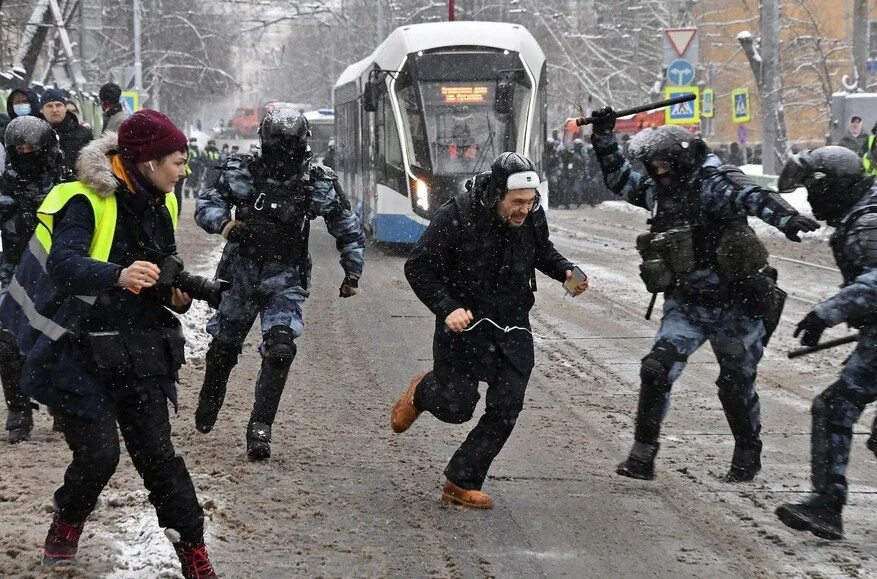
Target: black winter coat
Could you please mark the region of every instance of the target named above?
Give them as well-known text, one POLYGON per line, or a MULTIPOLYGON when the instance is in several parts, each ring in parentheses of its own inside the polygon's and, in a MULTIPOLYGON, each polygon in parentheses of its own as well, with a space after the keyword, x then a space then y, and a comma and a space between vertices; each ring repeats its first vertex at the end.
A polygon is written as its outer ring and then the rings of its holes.
POLYGON ((64 120, 58 126, 52 127, 59 136, 61 150, 64 156, 64 166, 71 174, 75 172, 75 165, 81 151, 93 138, 92 130, 80 125, 77 117, 72 113, 68 112, 64 120))
POLYGON ((573 265, 556 250, 550 240, 545 213, 541 208, 529 216, 521 228, 512 228, 501 221, 495 211, 486 209, 469 193, 462 193, 439 209, 405 264, 406 278, 417 296, 435 314, 434 359, 436 365, 446 364, 458 367, 474 367, 497 347, 521 372, 529 373, 534 363, 533 339, 529 333, 521 330, 504 333, 485 321, 469 332, 453 333, 445 325, 445 318, 458 307, 471 310, 475 319, 490 318, 501 326, 518 326, 530 329, 529 312, 534 303, 535 269, 563 283, 573 265))

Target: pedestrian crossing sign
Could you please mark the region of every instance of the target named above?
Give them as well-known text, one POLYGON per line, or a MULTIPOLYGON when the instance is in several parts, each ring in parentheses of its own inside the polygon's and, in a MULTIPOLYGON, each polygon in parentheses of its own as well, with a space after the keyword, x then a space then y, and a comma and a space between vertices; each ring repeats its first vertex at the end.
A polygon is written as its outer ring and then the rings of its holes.
POLYGON ((703 91, 701 99, 701 115, 705 118, 714 118, 714 92, 712 88, 708 88, 703 91))
POLYGON ((695 100, 673 105, 665 109, 665 124, 696 124, 700 122, 700 99, 699 88, 695 86, 681 86, 679 87, 670 87, 665 90, 665 98, 669 99, 682 96, 689 94, 694 94, 696 98, 695 100))
POLYGON ((120 101, 126 114, 129 115, 136 111, 140 110, 140 94, 136 91, 123 91, 121 95, 120 101))
POLYGON ((733 123, 745 123, 751 121, 751 102, 748 88, 739 88, 732 91, 732 107, 733 123))

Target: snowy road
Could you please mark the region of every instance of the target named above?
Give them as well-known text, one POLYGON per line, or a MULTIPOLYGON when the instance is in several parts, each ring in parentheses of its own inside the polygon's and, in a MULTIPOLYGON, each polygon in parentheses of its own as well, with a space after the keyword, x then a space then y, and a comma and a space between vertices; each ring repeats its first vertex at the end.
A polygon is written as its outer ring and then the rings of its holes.
MULTIPOLYGON (((251 333, 217 428, 207 437, 194 431, 193 414, 204 361, 194 358, 184 372, 180 413, 174 419, 175 443, 190 467, 209 518, 209 549, 223 577, 359 576, 441 577, 624 576, 700 577, 751 576, 877 576, 877 477, 874 457, 863 445, 874 411, 867 412, 856 431, 850 475, 852 493, 846 514, 847 540, 831 543, 785 529, 771 514, 778 503, 803 496, 809 488, 809 406, 811 398, 834 379, 849 347, 790 362, 784 352, 794 345, 790 332, 812 303, 830 294, 839 281, 824 240, 794 245, 777 236, 767 238, 784 286, 793 296, 761 369, 759 384, 764 417, 765 467, 754 484, 732 485, 720 481, 733 446, 713 385, 718 370, 708 346, 696 355, 675 389, 655 482, 632 481, 612 474, 630 443, 640 358, 648 351, 661 309, 649 323, 642 317, 648 298, 638 278, 634 237, 645 226, 642 214, 604 209, 551 212, 552 238, 567 257, 585 266, 594 283, 584 298, 568 299, 559 285, 541 276, 533 320, 537 334, 537 364, 519 424, 484 487, 497 501, 493 512, 469 512, 443 506, 439 500, 443 466, 472 424, 450 427, 426 415, 404 436, 389 430, 389 407, 414 373, 430 367, 432 316, 414 297, 402 275, 403 254, 369 248, 361 295, 346 301, 336 297, 342 276, 333 242, 318 223, 313 236, 314 286, 306 311, 306 328, 275 428, 274 457, 265 465, 245 461, 243 436, 258 365, 258 335, 251 333)), ((45 576, 35 564, 49 517, 51 491, 60 480, 69 453, 41 411, 33 440, 0 453, 0 567, 3 576, 45 576)), ((172 577, 172 552, 162 537, 131 462, 125 456, 102 504, 87 526, 75 576, 172 577)), ((216 240, 203 236, 187 218, 181 227, 180 242, 191 270, 200 270, 216 257, 216 240)))

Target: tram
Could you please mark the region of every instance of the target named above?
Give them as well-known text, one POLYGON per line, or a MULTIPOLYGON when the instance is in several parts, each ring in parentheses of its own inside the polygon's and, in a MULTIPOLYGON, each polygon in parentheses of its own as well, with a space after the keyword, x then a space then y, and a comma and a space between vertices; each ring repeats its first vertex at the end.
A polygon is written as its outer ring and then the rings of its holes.
MULTIPOLYGON (((541 171, 547 116, 547 76, 544 52, 526 28, 517 24, 478 22, 444 22, 406 26, 396 29, 366 58, 347 67, 334 85, 336 152, 336 167, 343 185, 372 240, 390 243, 413 243, 418 240, 436 209, 464 188, 466 180, 489 168, 491 161, 503 151, 514 151, 530 157, 541 171)), ((539 189, 545 200, 548 186, 543 181, 539 189)))

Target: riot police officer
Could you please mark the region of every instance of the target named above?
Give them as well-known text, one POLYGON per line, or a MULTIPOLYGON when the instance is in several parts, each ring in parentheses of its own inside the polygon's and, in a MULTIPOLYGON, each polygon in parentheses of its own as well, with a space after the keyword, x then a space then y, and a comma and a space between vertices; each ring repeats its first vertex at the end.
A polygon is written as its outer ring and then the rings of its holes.
MULTIPOLYGON (((48 123, 37 117, 28 115, 13 119, 8 125, 4 140, 8 155, 6 170, 0 177, 0 235, 4 250, 0 258, 0 286, 7 288, 29 239, 36 228, 36 210, 52 188, 63 180, 66 174, 60 159, 59 138, 48 123)), ((8 411, 6 425, 8 443, 15 443, 29 439, 33 424, 31 401, 20 391, 21 357, 14 336, 6 331, 0 331, 0 377, 8 411)))
POLYGON ((230 372, 237 362, 243 342, 257 315, 261 315, 263 342, 260 349, 262 364, 255 386, 255 400, 246 435, 248 456, 256 461, 270 457, 271 428, 296 349, 295 341, 303 332, 302 309, 310 289, 311 261, 308 251, 310 220, 323 216, 330 234, 335 237, 345 275, 340 287, 340 297, 356 295, 363 266, 364 236, 360 219, 353 213, 333 171, 311 163, 309 123, 304 116, 290 108, 278 108, 269 112, 259 127, 262 154, 233 156, 223 165, 218 181, 198 198, 195 215, 196 222, 209 233, 221 233, 228 241, 216 275, 231 282, 231 288, 224 293, 221 305, 206 327, 213 339, 206 355, 207 368, 196 416, 196 427, 205 434, 213 428, 223 401, 230 372))
POLYGON ((719 362, 718 395, 736 443, 726 481, 751 481, 761 469, 760 406, 755 387, 756 370, 769 334, 776 326, 784 297, 775 284, 777 272, 767 265, 767 253, 745 220, 750 214, 783 231, 792 241, 799 241, 798 232, 817 230, 818 223, 799 214, 777 194, 760 188, 735 167, 723 167, 702 141, 676 125, 650 128, 638 133, 630 142, 629 154, 643 162, 648 175, 636 173, 621 152, 614 135, 615 113, 607 107, 594 114, 592 141, 607 186, 618 196, 653 213, 650 232, 639 237, 636 244, 644 259, 640 273, 650 292, 665 294, 663 318, 653 348, 641 361, 641 383, 632 451, 615 471, 622 476, 653 480, 660 427, 668 408, 671 386, 683 370, 688 358, 708 339, 719 362))
MULTIPOLYGON (((825 329, 843 323, 860 329, 858 344, 854 352, 845 362, 840 378, 814 399, 812 407, 811 475, 813 494, 800 504, 786 503, 775 511, 783 523, 796 529, 809 531, 822 538, 839 539, 843 537, 842 510, 847 498, 848 486, 846 474, 850 451, 853 427, 866 406, 877 398, 877 190, 873 176, 867 174, 859 156, 845 147, 827 146, 795 155, 784 166, 779 182, 780 192, 788 192, 805 185, 814 216, 835 228, 830 241, 844 284, 838 293, 816 305, 798 325, 795 333, 806 347, 816 345, 825 329)), ((873 434, 868 446, 877 453, 873 434)))

